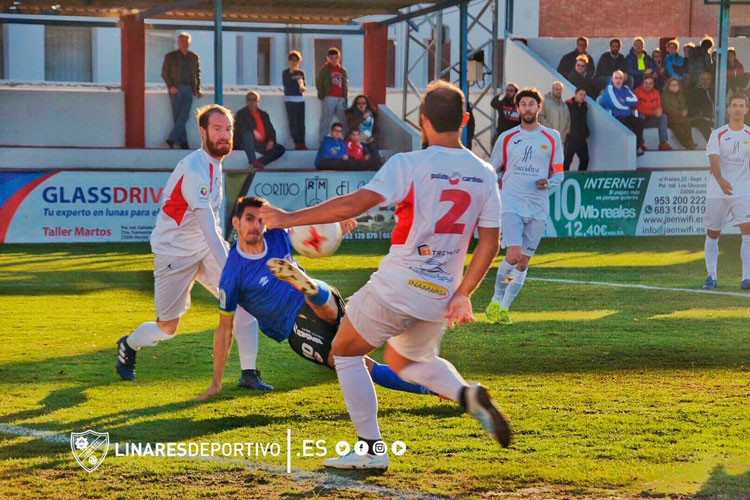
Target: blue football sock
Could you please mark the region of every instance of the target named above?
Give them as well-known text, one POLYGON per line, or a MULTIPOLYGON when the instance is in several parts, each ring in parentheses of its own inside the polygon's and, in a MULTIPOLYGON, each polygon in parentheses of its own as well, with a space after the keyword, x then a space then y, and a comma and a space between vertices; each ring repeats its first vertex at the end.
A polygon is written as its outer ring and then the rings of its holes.
POLYGON ((435 393, 421 385, 408 382, 404 380, 394 371, 387 365, 378 363, 373 360, 373 367, 371 371, 371 375, 373 382, 383 387, 395 390, 420 394, 429 394, 434 395, 435 393))
POLYGON ((309 295, 308 298, 312 304, 320 306, 325 305, 328 301, 331 295, 331 290, 329 286, 325 282, 318 280, 314 280, 318 287, 318 292, 314 295, 309 295))

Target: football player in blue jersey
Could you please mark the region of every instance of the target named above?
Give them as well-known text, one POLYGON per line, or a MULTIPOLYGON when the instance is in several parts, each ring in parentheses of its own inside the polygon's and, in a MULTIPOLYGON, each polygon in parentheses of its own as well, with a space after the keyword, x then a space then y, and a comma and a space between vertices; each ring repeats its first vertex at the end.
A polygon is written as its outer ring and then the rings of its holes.
MULTIPOLYGON (((197 398, 204 401, 221 390, 223 374, 232 340, 232 318, 237 307, 241 306, 257 318, 262 333, 279 342, 288 341, 291 348, 300 356, 314 363, 334 368, 331 346, 345 311, 345 302, 337 290, 323 281, 310 279, 293 258, 287 229, 267 230, 259 213, 266 200, 258 197, 243 197, 238 200, 232 222, 237 231, 237 242, 231 248, 221 277, 219 296, 220 318, 214 339, 214 363, 212 384, 197 398)), ((404 381, 388 366, 367 358, 366 363, 375 383, 391 389, 424 394, 435 394, 422 386, 404 381)), ((351 220, 344 229, 347 233, 356 223, 351 220)))

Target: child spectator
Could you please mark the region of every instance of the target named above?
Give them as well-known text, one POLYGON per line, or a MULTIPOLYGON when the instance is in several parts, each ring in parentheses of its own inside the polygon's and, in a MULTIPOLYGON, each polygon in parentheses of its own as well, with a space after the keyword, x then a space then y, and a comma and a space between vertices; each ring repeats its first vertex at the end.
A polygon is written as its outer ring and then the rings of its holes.
POLYGON ((295 144, 297 150, 307 150, 305 142, 305 103, 303 95, 306 89, 304 72, 299 69, 302 58, 300 51, 293 50, 288 53, 288 61, 289 67, 282 72, 282 79, 284 91, 284 102, 289 124, 290 133, 295 144))
POLYGON ((365 153, 363 146, 360 141, 360 133, 358 129, 354 128, 349 131, 346 142, 345 142, 347 154, 351 159, 362 160, 366 160, 370 158, 370 155, 365 153))
POLYGON ((685 58, 679 55, 679 50, 680 44, 678 39, 672 39, 666 44, 667 55, 665 59, 665 67, 667 75, 667 78, 675 78, 679 80, 684 80, 685 64, 685 58))
POLYGON ((656 88, 660 91, 662 90, 665 83, 668 78, 667 76, 665 63, 662 57, 661 49, 657 48, 652 51, 652 58, 655 68, 654 72, 655 78, 655 84, 656 88))
MULTIPOLYGON (((359 159, 349 156, 348 147, 343 138, 343 125, 336 121, 331 127, 330 132, 323 140, 316 156, 315 165, 318 170, 356 171, 369 170, 377 170, 380 165, 380 161, 373 158, 364 159, 364 152, 361 144, 356 143, 352 145, 352 149, 356 155, 362 154, 363 159, 359 159)), ((349 137, 354 143, 354 137, 350 135, 349 137)), ((359 135, 359 132, 355 130, 356 134, 359 135)))

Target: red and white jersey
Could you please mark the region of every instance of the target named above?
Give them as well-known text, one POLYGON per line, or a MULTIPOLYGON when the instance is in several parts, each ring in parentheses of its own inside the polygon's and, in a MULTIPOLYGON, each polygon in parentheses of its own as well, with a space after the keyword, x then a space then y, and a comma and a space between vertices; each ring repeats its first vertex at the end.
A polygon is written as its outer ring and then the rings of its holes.
POLYGON ((387 306, 416 318, 429 321, 442 321, 445 309, 462 279, 465 259, 469 243, 477 226, 495 228, 500 226, 500 199, 496 181, 496 175, 491 166, 466 149, 432 146, 424 150, 394 155, 363 188, 383 195, 386 205, 397 204, 395 214, 397 221, 392 233, 390 252, 381 261, 377 270, 370 278, 376 293, 387 306))
POLYGON ((549 195, 563 180, 563 149, 559 134, 556 130, 540 125, 535 129, 530 131, 518 126, 504 132, 497 139, 490 158, 491 165, 498 171, 503 170, 500 185, 504 213, 515 213, 523 217, 546 220, 549 213, 549 195), (535 183, 541 179, 548 179, 548 189, 539 189, 535 183))
POLYGON ((220 211, 223 195, 221 162, 211 156, 202 148, 189 154, 178 164, 170 176, 164 190, 163 200, 150 241, 153 254, 180 256, 188 256, 203 253, 209 248, 194 212, 197 209, 210 209, 213 213, 218 233, 222 234, 220 211))
MULTIPOLYGON (((732 193, 731 197, 750 196, 750 128, 746 124, 741 130, 731 130, 727 124, 712 132, 705 151, 708 156, 719 155, 721 176, 727 180, 732 186, 732 193)), ((707 190, 707 197, 717 198, 730 197, 724 193, 713 175, 709 175, 707 190)))

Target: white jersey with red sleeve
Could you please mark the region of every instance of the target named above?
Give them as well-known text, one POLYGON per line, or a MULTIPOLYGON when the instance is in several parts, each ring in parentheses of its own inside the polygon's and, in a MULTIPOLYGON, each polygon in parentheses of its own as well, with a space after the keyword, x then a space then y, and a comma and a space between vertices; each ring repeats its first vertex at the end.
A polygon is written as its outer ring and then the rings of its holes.
POLYGON ((495 169, 502 172, 500 186, 504 213, 515 213, 521 216, 541 220, 547 220, 549 213, 549 195, 563 180, 563 149, 559 134, 556 130, 540 125, 533 130, 526 130, 519 126, 509 129, 499 136, 492 151, 490 162, 495 169), (548 179, 548 189, 539 189, 535 183, 541 179, 548 179))
POLYGON ((732 196, 724 193, 713 175, 709 175, 707 190, 707 197, 716 198, 750 196, 750 128, 746 124, 741 130, 731 130, 727 124, 713 131, 706 146, 706 156, 719 155, 721 176, 732 185, 732 196))
POLYGON ((152 252, 156 254, 176 256, 189 256, 205 252, 209 248, 194 212, 197 209, 211 209, 217 228, 221 226, 220 211, 223 197, 222 176, 222 166, 220 161, 210 156, 203 148, 189 154, 178 164, 168 179, 164 192, 162 204, 150 239, 152 252))
POLYGON ((470 241, 477 227, 500 227, 500 200, 495 173, 491 166, 466 149, 432 146, 427 149, 394 155, 363 188, 381 194, 385 199, 384 205, 397 204, 395 214, 397 222, 392 233, 390 250, 370 279, 376 294, 388 307, 422 320, 442 322, 445 309, 462 279, 465 259, 470 241))

